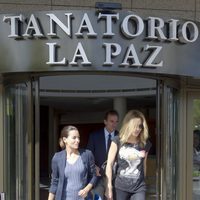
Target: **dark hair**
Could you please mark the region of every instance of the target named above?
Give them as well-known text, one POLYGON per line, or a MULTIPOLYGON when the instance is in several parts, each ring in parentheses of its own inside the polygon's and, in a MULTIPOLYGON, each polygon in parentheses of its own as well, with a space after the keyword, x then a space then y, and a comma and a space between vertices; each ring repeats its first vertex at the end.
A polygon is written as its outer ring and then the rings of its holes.
POLYGON ((104 120, 107 120, 108 116, 111 115, 115 115, 115 116, 119 117, 119 115, 117 111, 115 110, 110 110, 106 112, 104 118, 104 120))
POLYGON ((65 147, 65 143, 63 141, 63 137, 66 137, 67 138, 69 134, 69 132, 73 130, 77 130, 78 132, 78 129, 74 126, 71 125, 63 127, 62 131, 61 129, 61 134, 59 140, 59 144, 62 149, 66 148, 65 147))

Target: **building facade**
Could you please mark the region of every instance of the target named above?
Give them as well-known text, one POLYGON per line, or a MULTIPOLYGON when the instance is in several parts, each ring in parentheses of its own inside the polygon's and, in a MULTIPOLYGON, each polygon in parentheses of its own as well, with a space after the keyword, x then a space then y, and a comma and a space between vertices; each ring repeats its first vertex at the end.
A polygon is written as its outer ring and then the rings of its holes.
POLYGON ((98 4, 94 1, 77 0, 73 1, 55 0, 25 1, 0 1, 0 109, 0 190, 2 199, 11 200, 37 200, 47 198, 51 171, 50 166, 52 155, 59 150, 58 141, 60 130, 65 125, 73 124, 79 128, 81 135, 81 146, 86 146, 89 133, 102 126, 104 112, 114 108, 119 112, 121 121, 126 112, 131 109, 138 109, 145 113, 149 125, 150 139, 153 145, 148 159, 147 184, 147 199, 176 200, 200 199, 200 162, 194 163, 194 151, 198 153, 194 147, 198 138, 193 139, 193 131, 200 129, 200 54, 200 2, 196 0, 184 1, 146 1, 142 0, 106 1, 98 4))

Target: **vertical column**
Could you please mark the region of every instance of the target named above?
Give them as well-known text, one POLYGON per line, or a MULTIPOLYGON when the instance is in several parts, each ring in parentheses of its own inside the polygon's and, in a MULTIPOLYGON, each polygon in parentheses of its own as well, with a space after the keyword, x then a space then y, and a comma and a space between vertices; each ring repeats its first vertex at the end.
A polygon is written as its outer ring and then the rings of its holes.
POLYGON ((28 83, 27 81, 28 93, 28 113, 29 113, 27 117, 27 138, 28 136, 27 140, 28 144, 27 145, 28 152, 27 153, 27 175, 28 173, 27 182, 28 186, 27 187, 27 194, 28 200, 33 200, 34 198, 34 189, 33 191, 34 183, 34 167, 35 169, 34 161, 33 142, 34 144, 33 126, 33 106, 32 89, 32 83, 30 80, 28 83))
POLYGON ((120 127, 123 119, 127 111, 127 101, 125 97, 116 97, 115 99, 114 97, 113 105, 114 109, 118 111, 119 115, 119 123, 118 128, 120 127))
POLYGON ((39 80, 35 80, 35 114, 35 200, 39 200, 40 198, 40 106, 39 89, 39 80))
POLYGON ((5 174, 6 174, 4 170, 5 157, 4 156, 4 136, 3 121, 4 121, 3 118, 3 95, 2 97, 3 91, 3 87, 4 86, 0 85, 0 161, 1 159, 0 166, 0 178, 1 176, 0 183, 0 192, 4 192, 5 188, 4 187, 4 182, 5 174))

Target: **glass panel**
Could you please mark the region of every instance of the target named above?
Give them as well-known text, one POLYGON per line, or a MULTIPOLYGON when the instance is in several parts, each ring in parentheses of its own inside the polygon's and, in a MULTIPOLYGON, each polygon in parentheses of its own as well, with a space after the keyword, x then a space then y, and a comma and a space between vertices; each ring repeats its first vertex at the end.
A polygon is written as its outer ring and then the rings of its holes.
POLYGON ((26 84, 18 84, 10 86, 5 88, 5 131, 6 139, 7 165, 7 200, 11 200, 16 199, 14 200, 28 199, 26 195, 27 187, 26 189, 27 183, 27 168, 26 170, 27 162, 27 150, 26 145, 27 141, 27 122, 26 124, 27 118, 27 88, 26 84))
POLYGON ((164 156, 163 154, 164 161, 163 165, 164 175, 163 179, 164 178, 165 179, 164 184, 164 191, 163 195, 167 197, 165 198, 169 200, 173 199, 173 200, 177 199, 176 196, 177 174, 176 176, 177 166, 177 162, 176 164, 177 156, 177 150, 178 146, 177 139, 177 128, 178 126, 177 121, 178 117, 177 108, 177 92, 175 89, 167 87, 165 91, 166 91, 166 98, 165 100, 167 101, 165 105, 165 117, 164 121, 166 122, 164 126, 164 133, 163 142, 164 146, 163 150, 164 156))
POLYGON ((200 198, 200 99, 194 99, 193 104, 193 200, 199 200, 200 198))

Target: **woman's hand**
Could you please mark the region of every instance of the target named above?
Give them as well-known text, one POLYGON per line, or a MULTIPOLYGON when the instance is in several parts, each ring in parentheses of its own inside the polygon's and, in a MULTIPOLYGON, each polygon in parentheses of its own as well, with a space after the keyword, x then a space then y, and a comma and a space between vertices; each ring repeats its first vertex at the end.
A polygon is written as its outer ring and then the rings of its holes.
POLYGON ((96 176, 101 176, 100 172, 100 168, 96 165, 95 166, 96 172, 96 176))
POLYGON ((108 187, 106 187, 105 195, 107 199, 108 200, 113 200, 113 197, 112 186, 108 187))
POLYGON ((48 198, 48 200, 54 200, 55 199, 55 195, 53 193, 49 193, 48 198))
POLYGON ((90 183, 89 184, 78 192, 79 193, 77 194, 83 198, 87 197, 89 191, 91 190, 93 185, 90 183))
POLYGON ((78 195, 82 197, 82 198, 86 198, 88 194, 89 190, 88 192, 85 188, 81 190, 78 192, 78 195))

